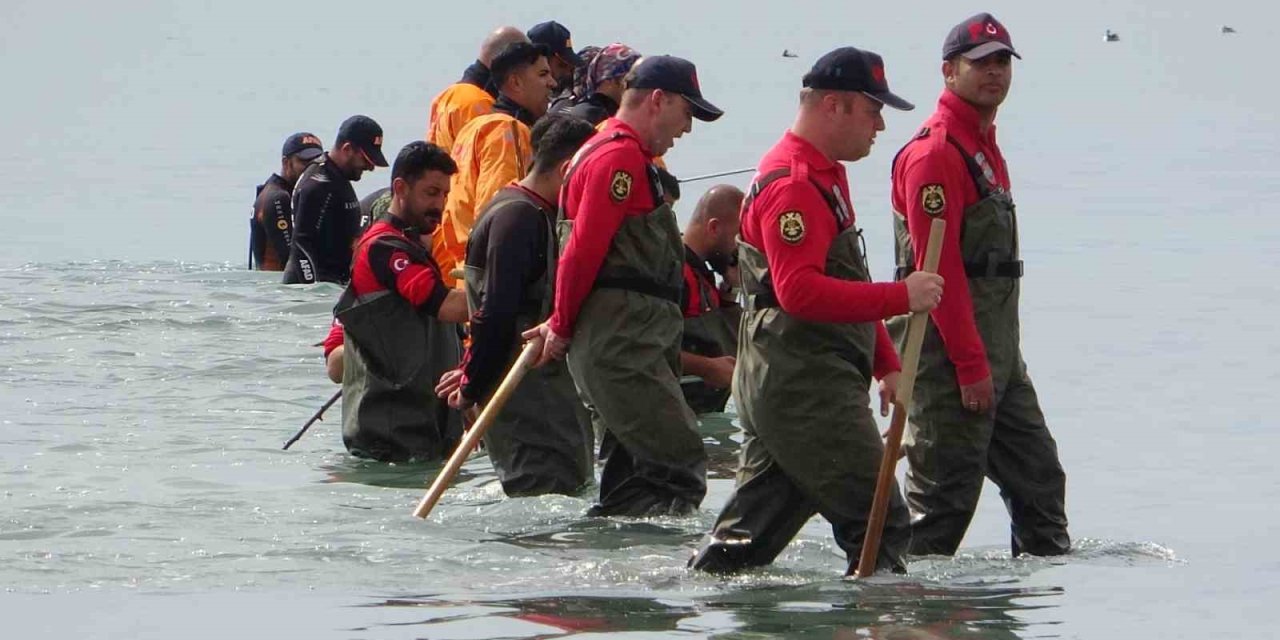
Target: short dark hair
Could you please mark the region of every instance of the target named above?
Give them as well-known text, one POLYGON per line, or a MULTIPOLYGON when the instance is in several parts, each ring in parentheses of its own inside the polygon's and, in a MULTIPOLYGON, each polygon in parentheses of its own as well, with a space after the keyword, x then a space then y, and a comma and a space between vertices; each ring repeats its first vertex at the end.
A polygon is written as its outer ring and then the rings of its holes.
POLYGON ((582 145, 596 133, 595 128, 586 120, 567 114, 548 114, 537 121, 531 131, 531 139, 533 150, 533 173, 540 173, 552 170, 573 156, 582 145))
POLYGON ((674 175, 661 166, 654 165, 661 185, 664 192, 671 197, 672 201, 678 201, 681 197, 679 181, 674 175))
POLYGON ((509 77, 531 65, 536 64, 539 58, 550 58, 549 49, 544 45, 532 44, 528 42, 515 42, 504 47, 492 60, 489 66, 494 84, 500 88, 509 77))
POLYGON ((414 141, 404 146, 397 155, 392 166, 391 175, 391 181, 400 178, 409 183, 414 183, 427 171, 436 171, 449 175, 453 175, 458 171, 458 167, 447 151, 437 145, 423 141, 414 141))

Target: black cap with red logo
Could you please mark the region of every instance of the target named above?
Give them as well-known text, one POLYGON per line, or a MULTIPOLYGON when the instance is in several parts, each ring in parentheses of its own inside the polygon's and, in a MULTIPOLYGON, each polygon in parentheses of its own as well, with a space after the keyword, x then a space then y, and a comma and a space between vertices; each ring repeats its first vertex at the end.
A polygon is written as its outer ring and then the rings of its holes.
POLYGON ((877 54, 852 47, 842 47, 823 55, 803 77, 802 82, 803 87, 822 90, 859 92, 890 107, 905 111, 914 109, 914 105, 890 91, 887 82, 882 58, 877 54))
POLYGON ((388 163, 381 149, 383 134, 383 130, 377 122, 368 116, 356 115, 350 117, 341 124, 335 140, 335 148, 347 141, 362 150, 377 167, 387 167, 388 163))
POLYGON ((322 154, 323 148, 321 141, 317 136, 308 132, 298 132, 287 138, 282 147, 282 157, 296 156, 304 161, 309 162, 322 154))
POLYGON ((723 111, 704 98, 701 93, 695 66, 692 62, 678 57, 663 55, 643 56, 632 67, 623 83, 627 89, 657 89, 682 95, 693 108, 693 116, 703 121, 712 122, 723 115, 723 111))
POLYGON ((944 42, 942 50, 944 61, 960 54, 971 60, 976 60, 1001 51, 1008 51, 1011 55, 1022 59, 1013 46, 1007 29, 989 13, 979 13, 956 25, 949 33, 944 42))

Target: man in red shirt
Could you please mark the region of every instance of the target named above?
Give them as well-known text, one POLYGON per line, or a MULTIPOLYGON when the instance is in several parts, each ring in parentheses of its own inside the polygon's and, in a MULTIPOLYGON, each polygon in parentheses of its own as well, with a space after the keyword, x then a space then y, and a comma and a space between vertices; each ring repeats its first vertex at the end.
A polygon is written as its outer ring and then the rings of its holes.
MULTIPOLYGON (((761 160, 743 209, 738 255, 745 303, 733 390, 744 435, 736 486, 712 530, 708 544, 689 562, 692 567, 714 573, 770 564, 814 513, 821 513, 831 524, 837 544, 847 553, 850 574, 857 566, 884 446, 870 408, 871 377, 879 379, 882 415, 896 389, 900 366, 882 319, 932 308, 941 296, 941 277, 915 273, 904 282, 872 284, 850 200, 848 180, 840 161, 857 161, 870 153, 877 132, 884 129, 882 107, 910 110, 912 105, 889 91, 880 55, 846 46, 824 55, 802 79, 799 114, 791 129, 761 160)), ((906 506, 895 486, 877 566, 902 572, 910 531, 906 506)))
MULTIPOLYGON (((994 119, 1010 88, 1014 50, 1007 29, 988 13, 973 16, 952 29, 943 46, 944 89, 935 112, 895 159, 892 181, 899 273, 906 273, 920 266, 931 220, 940 216, 948 222, 938 271, 949 283, 947 299, 932 312, 925 339, 905 447, 909 463, 906 497, 913 512, 911 554, 953 554, 959 546, 976 507, 985 475, 998 485, 1011 517, 1013 554, 1058 555, 1070 550, 1065 511, 1065 476, 1020 351, 1018 303, 1022 263, 1019 259, 1016 220, 1007 165, 996 142, 994 119)), ((892 328, 905 335, 905 322, 892 328)))
POLYGON ((685 398, 696 414, 724 411, 735 366, 740 308, 734 298, 723 296, 715 281, 715 272, 726 276, 735 255, 743 191, 731 185, 724 184, 711 187, 699 200, 683 234, 684 253, 682 305, 684 320, 680 363, 685 374, 699 377, 701 381, 681 383, 685 398))
POLYGON ((447 455, 461 434, 461 419, 432 391, 441 375, 457 366, 461 349, 454 324, 467 320, 465 293, 444 287, 438 267, 419 238, 437 226, 456 165, 444 150, 422 140, 405 145, 392 167, 392 198, 387 214, 369 227, 355 248, 351 280, 335 307, 336 327, 342 329, 343 442, 352 454, 386 461, 431 460, 447 455))
POLYGON ((554 310, 550 319, 524 335, 545 337, 543 360, 568 355, 569 369, 582 398, 603 430, 608 456, 601 476, 599 500, 590 515, 686 514, 696 510, 704 496, 706 455, 693 413, 682 399, 679 383, 680 300, 682 253, 679 229, 670 206, 665 203, 652 159, 667 152, 677 138, 691 130, 693 117, 709 123, 723 114, 702 96, 693 63, 672 56, 653 56, 639 60, 627 75, 621 108, 576 155, 560 197, 561 219, 558 228, 562 251, 556 281, 554 310))

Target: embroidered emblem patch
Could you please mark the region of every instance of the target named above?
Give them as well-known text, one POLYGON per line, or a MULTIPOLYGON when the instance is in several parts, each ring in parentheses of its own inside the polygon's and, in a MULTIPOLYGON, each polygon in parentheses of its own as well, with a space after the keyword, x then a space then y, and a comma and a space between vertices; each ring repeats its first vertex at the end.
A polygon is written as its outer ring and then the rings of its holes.
POLYGON ((620 202, 626 199, 629 195, 633 180, 631 175, 625 171, 617 170, 613 175, 610 187, 610 195, 616 201, 620 202))
POLYGON ((796 244, 803 240, 805 233, 805 228, 803 218, 801 212, 797 211, 789 211, 782 214, 779 218, 779 228, 782 239, 789 244, 796 244))
POLYGON ((925 213, 933 217, 937 217, 942 214, 945 209, 946 205, 944 190, 943 186, 937 183, 933 184, 924 185, 921 190, 921 204, 925 213))

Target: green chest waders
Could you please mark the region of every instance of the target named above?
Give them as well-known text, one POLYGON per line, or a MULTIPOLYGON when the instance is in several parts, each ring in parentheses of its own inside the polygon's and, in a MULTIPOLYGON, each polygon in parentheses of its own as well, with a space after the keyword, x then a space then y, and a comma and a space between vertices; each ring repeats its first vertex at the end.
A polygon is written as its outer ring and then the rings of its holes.
MULTIPOLYGON (((610 451, 601 474, 599 501, 588 514, 635 516, 690 513, 697 509, 706 492, 706 457, 694 414, 684 402, 680 389, 679 349, 683 318, 678 303, 682 277, 682 243, 673 211, 665 204, 644 215, 627 216, 612 239, 592 289, 580 308, 566 361, 581 398, 606 432, 603 447, 610 451)), ((573 221, 561 218, 557 230, 562 250, 571 235, 573 221)), ((651 169, 649 181, 657 202, 663 202, 651 169)), ((579 154, 579 163, 595 149, 588 148, 579 154)))
MULTIPOLYGON (((484 437, 485 447, 505 492, 508 496, 527 496, 551 493, 574 494, 593 478, 593 437, 590 419, 580 401, 565 362, 552 361, 526 374, 484 437)), ((553 298, 554 271, 557 253, 554 236, 550 231, 551 220, 547 220, 547 264, 543 276, 528 286, 523 293, 518 314, 518 330, 522 332, 547 318, 553 298)), ((464 277, 469 306, 473 311, 481 307, 485 294, 485 269, 467 264, 464 277)), ((519 354, 519 342, 511 345, 509 362, 513 363, 519 354)), ((491 208, 487 215, 499 214, 498 208, 491 208)), ((509 202, 523 202, 512 198, 509 202)))
MULTIPOLYGON (((342 321, 345 333, 342 412, 344 444, 352 454, 384 461, 435 460, 447 456, 459 440, 462 432, 460 416, 435 395, 434 387, 442 374, 458 365, 461 349, 454 325, 441 322, 412 306, 395 292, 383 291, 358 297, 348 285, 335 308, 335 315, 342 321)), ((396 247, 421 260, 425 259, 426 250, 407 241, 395 239, 396 247)))
MULTIPOLYGON (((1009 193, 988 181, 978 163, 950 136, 947 141, 963 156, 980 198, 964 210, 960 244, 977 329, 985 347, 995 393, 992 411, 980 415, 963 406, 954 364, 947 355, 945 343, 931 318, 927 324, 904 447, 908 456, 907 499, 914 514, 911 554, 953 554, 958 548, 978 503, 984 476, 996 483, 1012 519, 1012 546, 1015 554, 1025 552, 1043 555, 1063 553, 1070 548, 1065 511, 1065 475, 1058 460, 1057 447, 1047 427, 1021 353, 1018 306, 1023 265, 1019 258, 1016 210, 1009 193)), ((904 218, 895 217, 896 253, 899 279, 914 269, 915 255, 904 218)), ((905 339, 906 317, 891 320, 888 327, 901 349, 905 339)))
MULTIPOLYGON (((738 323, 740 319, 740 308, 735 305, 714 307, 707 302, 714 299, 713 286, 701 277, 696 277, 699 287, 700 315, 683 320, 682 350, 698 355, 711 358, 727 356, 736 356, 738 323)), ((730 388, 716 389, 699 380, 681 383, 682 391, 687 403, 696 414, 722 412, 730 395, 730 388)))
MULTIPOLYGON (((870 387, 876 340, 876 323, 823 323, 800 320, 780 307, 773 289, 767 258, 757 247, 739 240, 739 260, 746 302, 741 325, 733 389, 744 436, 735 490, 712 531, 712 541, 691 563, 696 568, 718 572, 771 563, 812 515, 819 512, 831 523, 836 542, 846 553, 851 570, 858 561, 883 447, 870 406, 870 387)), ((824 274, 841 280, 870 281, 859 230, 854 227, 843 198, 815 185, 831 205, 841 231, 828 250, 824 274)), ((881 568, 901 569, 909 530, 907 508, 895 486, 878 563, 881 568)), ((744 211, 767 184, 788 174, 780 171, 764 175, 753 187, 744 211)))

